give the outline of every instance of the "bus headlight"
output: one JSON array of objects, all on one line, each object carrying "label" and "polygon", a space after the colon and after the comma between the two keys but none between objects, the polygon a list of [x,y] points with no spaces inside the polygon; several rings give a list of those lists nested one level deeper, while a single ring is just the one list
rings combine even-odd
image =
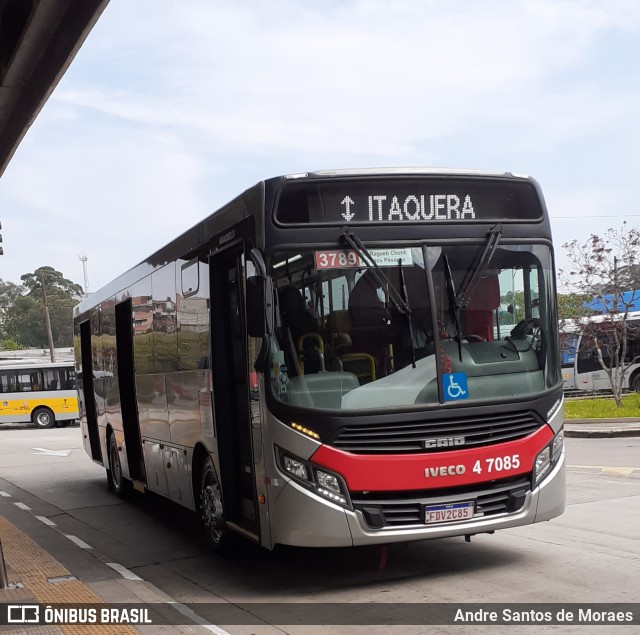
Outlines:
[{"label": "bus headlight", "polygon": [[561,457],[564,445],[564,434],[562,428],[551,442],[538,454],[535,460],[533,478],[535,486],[558,461]]},{"label": "bus headlight", "polygon": [[285,471],[289,473],[292,476],[300,479],[309,480],[309,477],[305,463],[290,456],[283,454],[282,459],[282,465]]},{"label": "bus headlight", "polygon": [[551,450],[549,446],[547,446],[540,452],[536,458],[534,468],[534,483],[538,483],[543,476],[547,473],[551,466]]},{"label": "bus headlight", "polygon": [[287,452],[276,445],[276,456],[278,467],[294,480],[324,498],[350,509],[351,505],[346,485],[339,475],[320,468],[307,461]]}]

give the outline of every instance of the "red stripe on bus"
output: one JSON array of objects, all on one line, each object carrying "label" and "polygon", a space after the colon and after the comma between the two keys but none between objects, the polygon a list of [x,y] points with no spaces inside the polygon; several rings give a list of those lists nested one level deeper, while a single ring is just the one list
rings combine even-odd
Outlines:
[{"label": "red stripe on bus", "polygon": [[459,486],[490,481],[531,472],[536,456],[553,438],[553,431],[546,425],[522,439],[484,447],[421,454],[393,455],[355,455],[323,444],[310,458],[315,464],[342,475],[350,491],[390,491],[437,488]]}]

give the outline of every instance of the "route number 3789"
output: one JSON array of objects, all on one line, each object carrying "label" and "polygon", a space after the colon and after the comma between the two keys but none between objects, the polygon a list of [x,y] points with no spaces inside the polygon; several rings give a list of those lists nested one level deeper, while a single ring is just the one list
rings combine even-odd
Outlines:
[{"label": "route number 3789", "polygon": [[478,459],[475,463],[472,471],[477,474],[481,474],[485,471],[488,473],[493,473],[509,471],[518,469],[520,466],[520,459],[518,454],[501,457],[493,457],[484,459],[484,462]]}]

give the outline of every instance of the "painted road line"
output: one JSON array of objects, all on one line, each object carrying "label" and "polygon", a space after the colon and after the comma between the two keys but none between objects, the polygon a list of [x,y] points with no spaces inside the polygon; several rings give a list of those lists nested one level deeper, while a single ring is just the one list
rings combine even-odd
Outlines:
[{"label": "painted road line", "polygon": [[615,467],[611,467],[607,468],[603,468],[600,472],[604,474],[608,474],[616,476],[622,476],[627,477],[631,475],[636,470],[635,468]]},{"label": "painted road line", "polygon": [[56,527],[57,525],[47,517],[35,515],[36,520],[37,519],[44,524],[49,526]]},{"label": "painted road line", "polygon": [[142,581],[144,580],[138,576],[134,573],[123,566],[117,563],[104,562],[105,564],[116,571],[121,574],[124,579]]},{"label": "painted road line", "polygon": [[15,502],[14,505],[21,509],[26,511],[30,511],[31,509],[30,507],[25,504],[21,502]]},{"label": "painted road line", "polygon": [[55,450],[43,448],[31,448],[36,451],[29,454],[35,454],[49,456],[56,456],[65,457],[69,455],[72,450]]},{"label": "painted road line", "polygon": [[640,467],[632,467],[612,466],[590,465],[567,465],[568,468],[579,469],[588,469],[613,470],[622,469],[620,470],[636,471],[636,470],[640,471]]},{"label": "painted road line", "polygon": [[203,618],[201,617],[190,608],[183,604],[172,601],[168,603],[177,611],[190,619],[207,630],[218,635],[231,635],[227,631],[217,626],[212,624]]},{"label": "painted road line", "polygon": [[85,542],[80,539],[76,536],[72,535],[64,534],[63,535],[73,542],[78,546],[84,549],[93,549],[93,547],[92,547]]},{"label": "painted road line", "polygon": [[640,468],[634,467],[612,466],[577,465],[567,465],[567,468],[572,469],[599,470],[601,474],[606,475],[628,477],[636,472],[640,472]]},{"label": "painted road line", "polygon": [[13,497],[8,493],[4,491],[0,491],[0,496],[7,498]]}]

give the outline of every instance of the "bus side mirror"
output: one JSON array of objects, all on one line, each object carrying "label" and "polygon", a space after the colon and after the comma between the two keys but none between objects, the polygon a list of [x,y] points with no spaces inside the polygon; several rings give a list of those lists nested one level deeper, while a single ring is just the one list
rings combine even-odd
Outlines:
[{"label": "bus side mirror", "polygon": [[267,335],[271,335],[273,331],[273,301],[272,280],[268,277],[264,278],[260,276],[252,276],[247,278],[246,306],[247,310],[247,328],[248,334],[252,337],[261,338]]}]

